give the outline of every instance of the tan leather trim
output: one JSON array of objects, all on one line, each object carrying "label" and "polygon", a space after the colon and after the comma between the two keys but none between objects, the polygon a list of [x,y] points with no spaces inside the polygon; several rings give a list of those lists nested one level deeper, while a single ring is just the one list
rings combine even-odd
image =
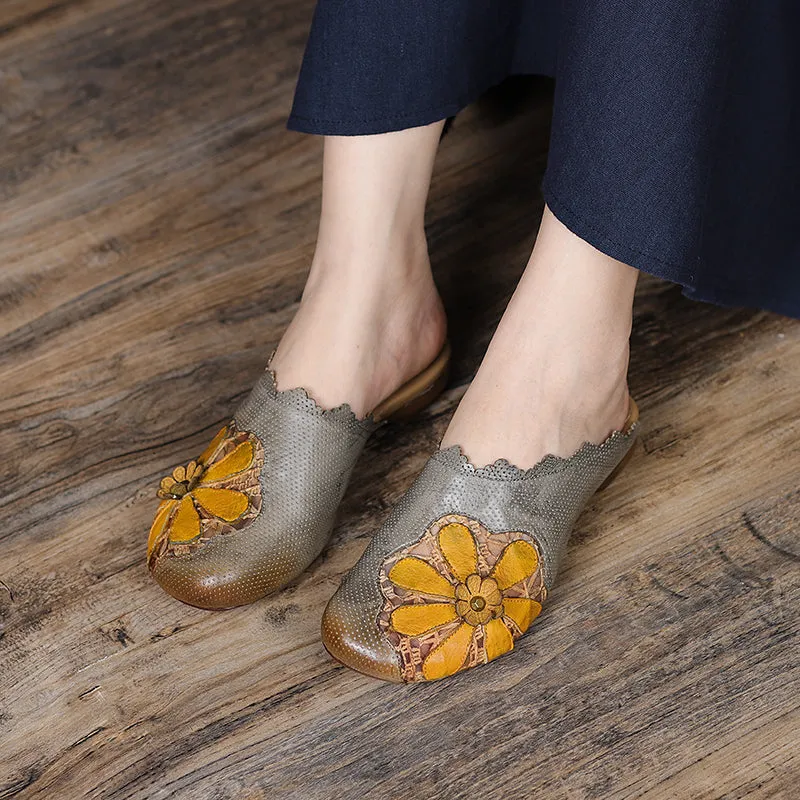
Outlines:
[{"label": "tan leather trim", "polygon": [[634,399],[629,394],[629,410],[627,418],[622,429],[626,434],[630,429],[639,419],[639,411],[638,406]]}]

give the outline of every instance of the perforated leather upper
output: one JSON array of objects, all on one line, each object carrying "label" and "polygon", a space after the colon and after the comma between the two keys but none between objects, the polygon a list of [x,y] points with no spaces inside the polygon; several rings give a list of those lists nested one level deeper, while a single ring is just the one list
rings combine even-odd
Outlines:
[{"label": "perforated leather upper", "polygon": [[225,608],[251,602],[277,590],[296,578],[319,555],[330,537],[336,513],[355,464],[367,440],[378,425],[369,418],[359,421],[347,405],[325,411],[301,389],[277,391],[273,373],[268,369],[234,416],[235,429],[255,434],[263,445],[264,461],[261,473],[261,507],[257,516],[243,528],[211,537],[191,553],[180,555],[167,554],[151,562],[152,575],[167,592],[186,603],[206,608]]},{"label": "perforated leather upper", "polygon": [[484,469],[472,466],[456,446],[435,453],[406,494],[395,507],[360,559],[347,575],[326,608],[322,626],[323,642],[334,657],[356,670],[387,680],[401,681],[398,652],[378,626],[378,619],[384,602],[379,583],[380,566],[393,554],[419,540],[433,522],[447,515],[461,515],[476,521],[493,533],[516,531],[527,533],[536,542],[543,561],[542,568],[547,590],[552,586],[576,519],[589,499],[627,453],[634,441],[638,425],[635,421],[625,432],[616,432],[600,445],[588,443],[570,458],[547,457],[530,470],[521,470],[502,460]]}]

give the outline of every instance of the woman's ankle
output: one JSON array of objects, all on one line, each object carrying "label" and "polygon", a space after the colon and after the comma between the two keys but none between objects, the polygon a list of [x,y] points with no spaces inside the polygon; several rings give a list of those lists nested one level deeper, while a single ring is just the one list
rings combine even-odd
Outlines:
[{"label": "woman's ankle", "polygon": [[446,318],[442,302],[432,277],[426,246],[417,239],[383,249],[382,253],[351,250],[347,252],[322,251],[317,256],[298,311],[279,345],[273,361],[279,389],[303,386],[322,406],[331,407],[347,401],[359,416],[363,416],[401,385],[427,366],[440,351],[446,336]]},{"label": "woman's ankle", "polygon": [[432,281],[427,243],[423,229],[401,229],[386,236],[366,236],[359,239],[342,236],[337,239],[330,238],[318,242],[303,293],[304,300],[318,293],[341,293],[366,295],[370,300],[374,294],[381,295],[403,290],[408,285],[415,285],[428,279]]}]

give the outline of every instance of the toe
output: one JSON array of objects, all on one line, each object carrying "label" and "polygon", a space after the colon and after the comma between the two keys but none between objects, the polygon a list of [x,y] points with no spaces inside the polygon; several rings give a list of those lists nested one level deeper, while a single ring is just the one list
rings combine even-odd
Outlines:
[{"label": "toe", "polygon": [[190,556],[166,556],[157,560],[151,567],[153,577],[163,590],[176,599],[189,605],[209,610],[226,609],[258,600],[249,584],[236,570],[224,569],[210,570],[198,563],[198,560]]},{"label": "toe", "polygon": [[330,600],[323,615],[322,624],[322,641],[326,649],[333,658],[350,668],[374,678],[397,683],[402,682],[398,656],[378,628],[374,612],[372,615],[344,585]]}]

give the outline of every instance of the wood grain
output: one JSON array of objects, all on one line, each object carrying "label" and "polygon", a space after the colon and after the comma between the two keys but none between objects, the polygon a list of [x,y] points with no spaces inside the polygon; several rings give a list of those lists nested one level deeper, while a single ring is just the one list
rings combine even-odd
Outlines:
[{"label": "wood grain", "polygon": [[643,435],[627,471],[583,515],[547,611],[507,658],[440,684],[399,687],[377,683],[331,662],[318,640],[323,604],[426,459],[476,367],[533,243],[548,136],[549,86],[540,80],[519,83],[514,113],[500,94],[461,114],[440,149],[429,210],[429,236],[435,271],[451,318],[456,364],[449,391],[418,422],[380,430],[357,469],[329,549],[294,586],[251,607],[217,614],[187,608],[168,597],[149,579],[143,555],[157,481],[171,467],[196,455],[252,385],[295,308],[313,249],[319,202],[321,141],[284,130],[311,12],[310,0],[35,0],[10,0],[0,8],[0,203],[0,445],[0,798],[231,799],[367,797],[384,798],[793,798],[800,783],[800,670],[797,663],[800,550],[800,324],[774,315],[691,303],[674,287],[645,277],[637,298],[630,386],[642,409]]}]

